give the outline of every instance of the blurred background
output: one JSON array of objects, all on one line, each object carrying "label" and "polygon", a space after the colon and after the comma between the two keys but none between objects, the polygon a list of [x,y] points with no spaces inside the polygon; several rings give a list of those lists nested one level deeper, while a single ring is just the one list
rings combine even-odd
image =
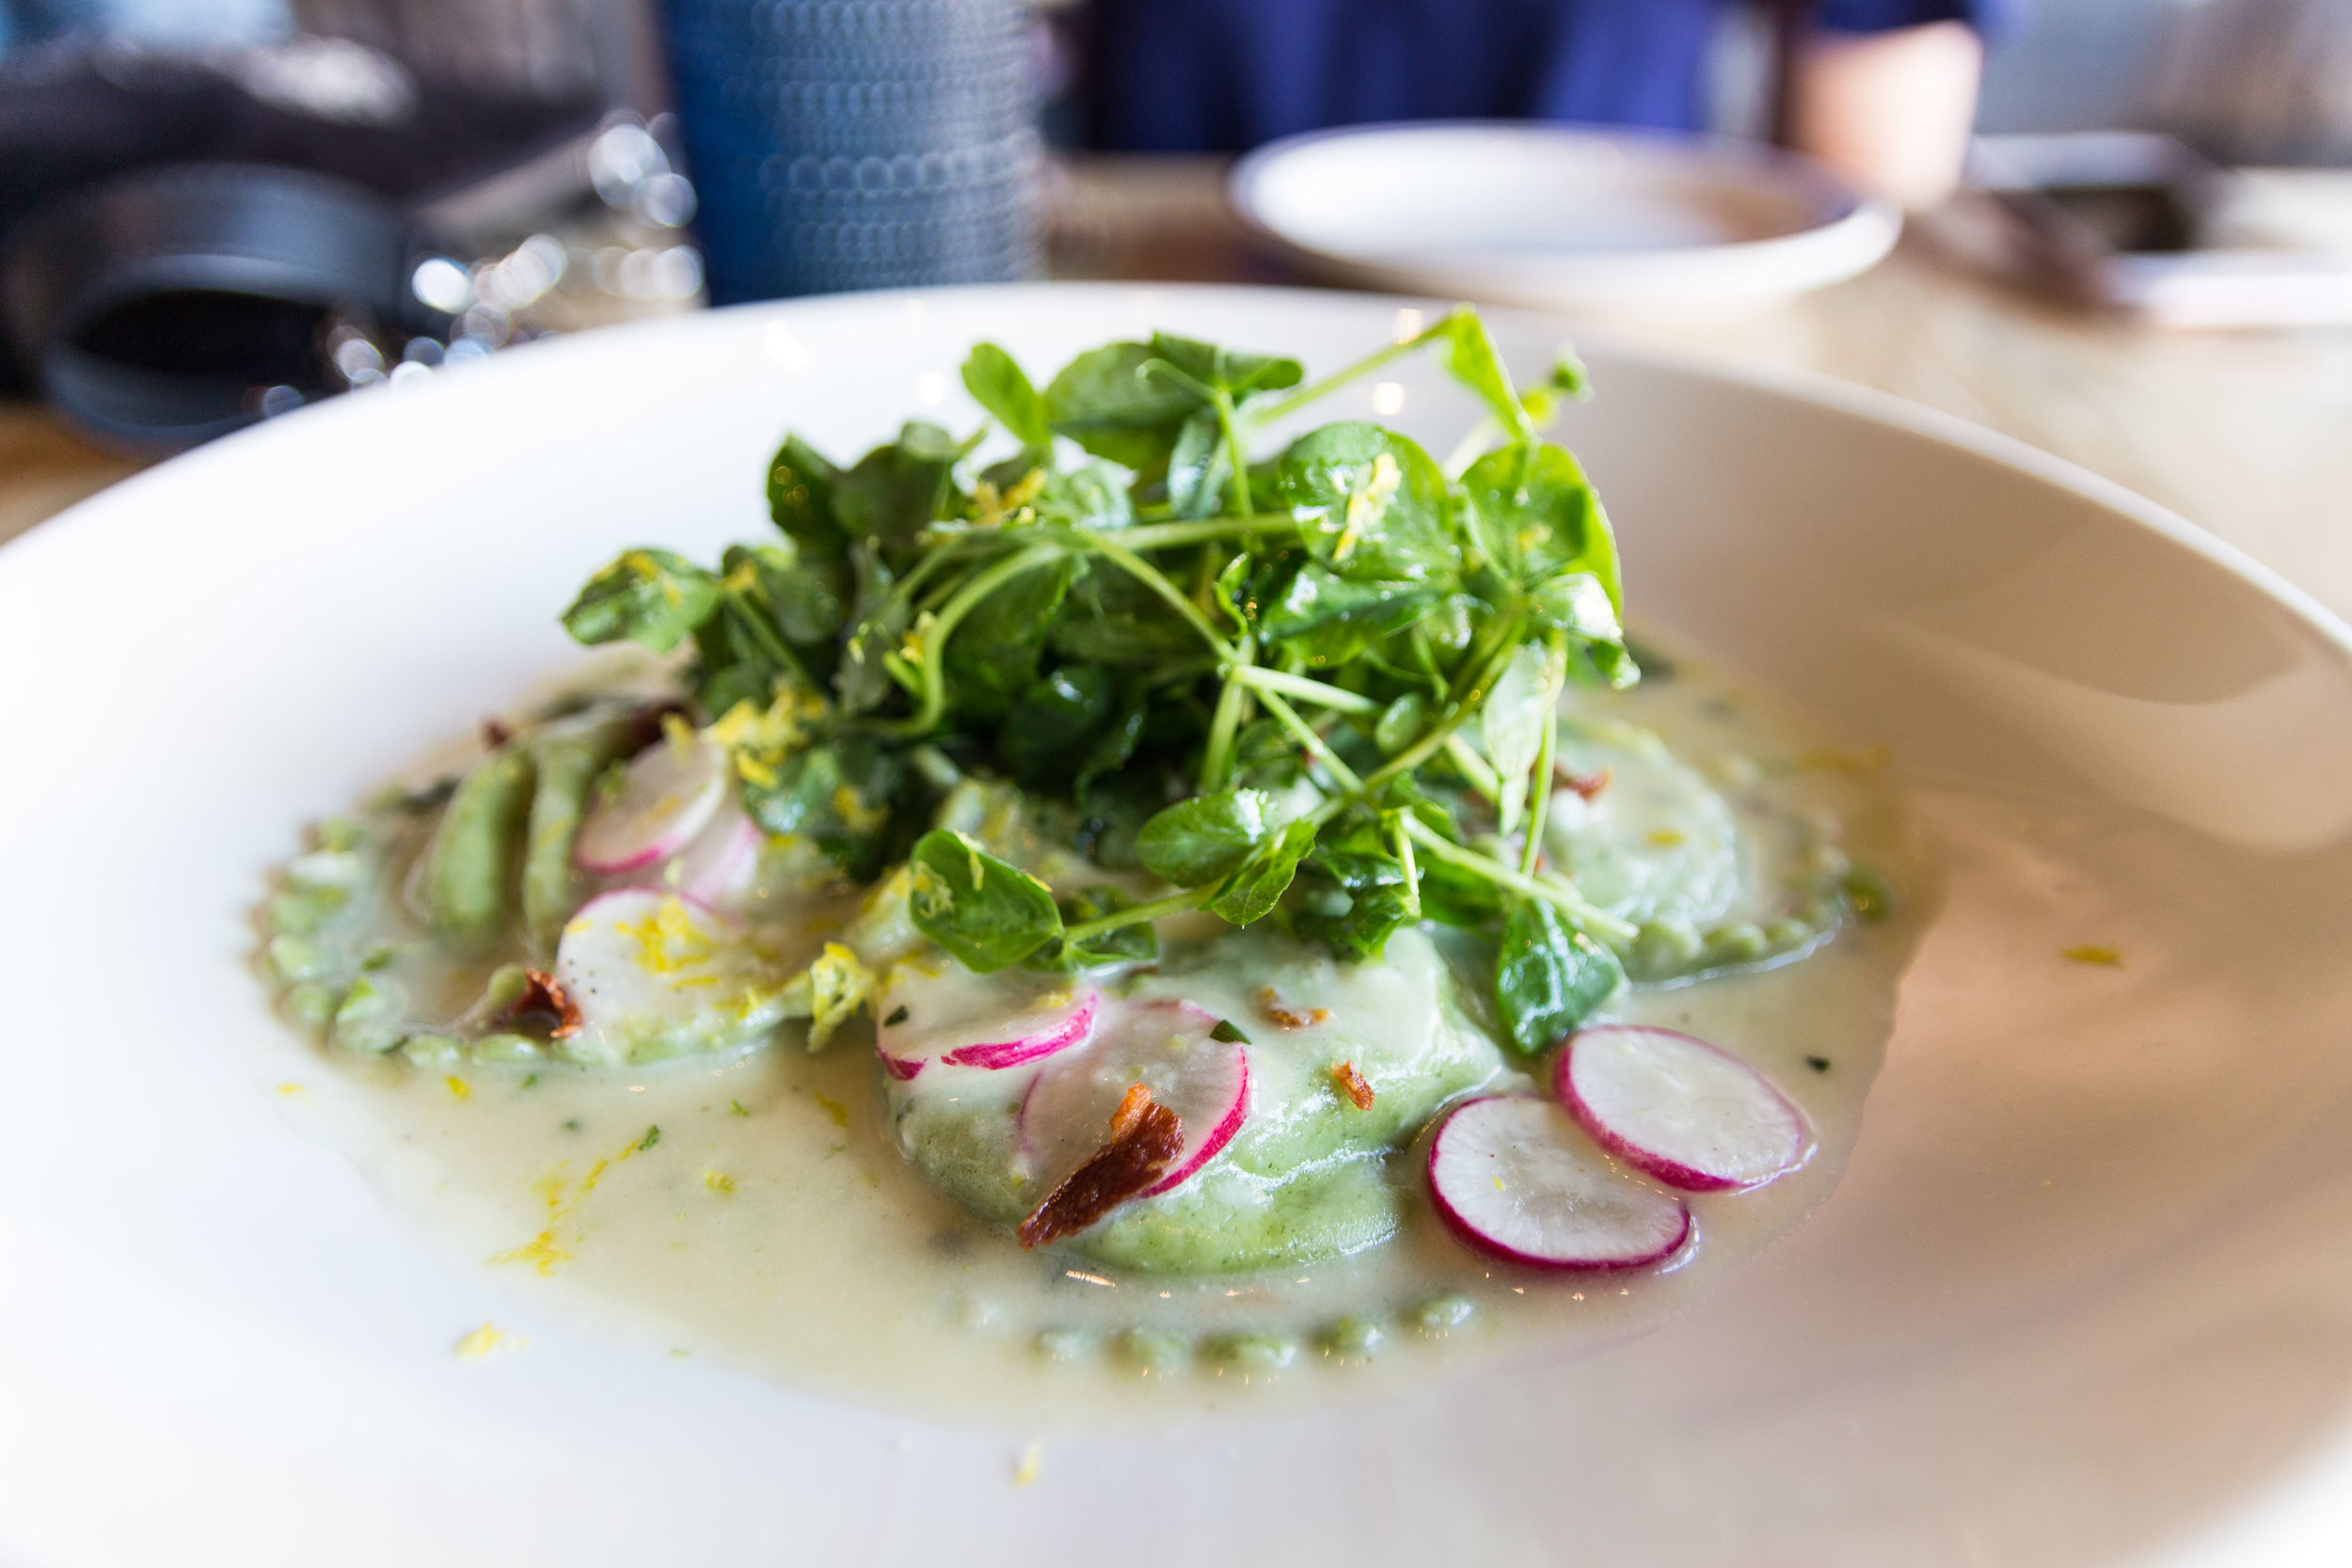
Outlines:
[{"label": "blurred background", "polygon": [[[718,304],[855,289],[1061,277],[1364,283],[1535,305],[1597,325],[1820,368],[1940,404],[2083,460],[2277,554],[2352,546],[2261,537],[2265,502],[2352,494],[2341,436],[2352,404],[2352,0],[0,0],[0,539],[157,456],[328,398],[413,388],[541,337]],[[1336,126],[1403,119],[1486,126],[1470,140],[1282,139]],[[2175,436],[2194,423],[2207,456],[2182,457]],[[2261,415],[2215,406],[2259,388]]]}]

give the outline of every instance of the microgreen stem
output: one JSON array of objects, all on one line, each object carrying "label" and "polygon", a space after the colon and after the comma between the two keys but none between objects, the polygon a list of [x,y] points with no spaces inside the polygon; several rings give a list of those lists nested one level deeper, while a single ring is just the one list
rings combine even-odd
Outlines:
[{"label": "microgreen stem", "polygon": [[1205,794],[1222,787],[1231,764],[1232,742],[1239,726],[1248,694],[1245,684],[1239,677],[1248,670],[1257,651],[1254,634],[1246,632],[1222,686],[1204,749],[1200,788]]},{"label": "microgreen stem", "polygon": [[1334,710],[1357,714],[1378,714],[1383,705],[1373,699],[1307,677],[1289,674],[1263,667],[1254,666],[1235,670],[1232,677],[1261,692],[1277,692]]},{"label": "microgreen stem", "polygon": [[1260,690],[1259,698],[1278,721],[1300,741],[1325,768],[1343,791],[1353,794],[1362,789],[1361,781],[1331,750],[1328,745],[1282,697],[1271,691]]},{"label": "microgreen stem", "polygon": [[1352,381],[1422,346],[1444,329],[1452,313],[1410,339],[1389,344],[1315,383],[1311,383],[1279,401],[1253,409],[1253,420],[1262,427],[1274,422]]},{"label": "microgreen stem", "polygon": [[1067,928],[1061,934],[1066,944],[1075,944],[1111,930],[1199,908],[1207,903],[1217,889],[1214,883],[1152,902],[1130,907]]},{"label": "microgreen stem", "polygon": [[1364,791],[1369,794],[1394,778],[1410,772],[1430,758],[1477,708],[1517,647],[1522,618],[1514,615],[1505,633],[1468,685],[1460,689],[1438,720],[1422,736],[1391,759],[1365,781]]},{"label": "microgreen stem", "polygon": [[1501,779],[1491,765],[1470,746],[1465,737],[1457,733],[1447,737],[1444,748],[1449,758],[1464,774],[1473,789],[1490,802],[1499,803],[1502,790]]},{"label": "microgreen stem", "polygon": [[1398,858],[1403,870],[1407,919],[1418,920],[1422,916],[1418,886],[1419,877],[1412,837],[1404,825],[1405,812],[1392,815],[1390,825]]},{"label": "microgreen stem", "polygon": [[1214,402],[1226,446],[1229,464],[1232,469],[1233,493],[1238,514],[1246,521],[1253,518],[1254,511],[1250,495],[1246,447],[1236,420],[1234,407],[1231,395],[1223,387],[1213,389]]},{"label": "microgreen stem", "polygon": [[1563,886],[1515,871],[1493,858],[1457,846],[1406,813],[1400,816],[1404,831],[1437,858],[1484,877],[1501,886],[1549,902],[1570,915],[1581,927],[1621,944],[1632,941],[1637,928],[1593,907],[1579,895]]},{"label": "microgreen stem", "polygon": [[1564,637],[1554,632],[1549,641],[1544,705],[1545,726],[1534,769],[1531,798],[1519,868],[1522,873],[1532,875],[1542,852],[1544,829],[1550,800],[1554,792],[1553,768],[1558,729],[1558,704],[1565,680],[1565,652]]},{"label": "microgreen stem", "polygon": [[1138,551],[1155,550],[1224,538],[1295,531],[1298,526],[1295,518],[1285,513],[1246,517],[1220,517],[1137,526],[1120,531],[1116,536],[1126,547]]},{"label": "microgreen stem", "polygon": [[902,720],[882,721],[873,726],[879,733],[898,738],[914,738],[929,734],[944,718],[946,696],[943,664],[945,650],[955,626],[988,594],[1014,577],[1062,558],[1066,551],[1059,544],[1040,544],[1024,550],[976,575],[941,609],[922,638],[920,673],[923,689],[921,705],[916,713]]}]

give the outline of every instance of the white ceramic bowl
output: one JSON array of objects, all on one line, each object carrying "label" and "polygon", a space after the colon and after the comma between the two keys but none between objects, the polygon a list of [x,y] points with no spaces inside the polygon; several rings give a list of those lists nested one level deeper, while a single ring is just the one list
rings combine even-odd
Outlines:
[{"label": "white ceramic bowl", "polygon": [[1228,194],[1240,215],[1271,246],[1317,276],[1361,286],[1526,305],[1586,316],[1727,317],[1755,311],[1863,272],[1883,258],[1899,233],[1900,213],[1892,203],[1864,195],[1820,166],[1749,143],[1625,130],[1499,121],[1408,123],[1321,131],[1276,142],[1243,158],[1231,176]]},{"label": "white ceramic bowl", "polygon": [[[758,474],[784,425],[847,452],[921,408],[969,420],[953,372],[973,338],[996,338],[1036,367],[1106,337],[1160,326],[1336,364],[1391,335],[1401,302],[1294,292],[1098,286],[880,294],[726,312],[548,343],[423,385],[340,400],[164,464],[0,549],[0,1560],[12,1564],[1008,1563],[1793,1564],[2325,1563],[2352,1554],[2352,1255],[2351,657],[2344,629],[2254,565],[2114,487],[1970,427],[1824,383],[1594,349],[1598,398],[1566,420],[1620,524],[1634,606],[1851,739],[1889,745],[1945,857],[1950,896],[1915,971],[1849,1177],[1820,1214],[1704,1306],[1644,1339],[1581,1360],[1534,1357],[1329,1414],[1248,1415],[1160,1433],[931,1425],[576,1333],[502,1273],[429,1253],[341,1156],[296,1134],[276,1085],[320,1070],[247,975],[246,910],[296,829],[579,656],[550,614],[616,546],[656,538],[701,555],[765,529]],[[1403,425],[1443,448],[1471,411],[1426,365],[1399,365]],[[532,1341],[529,1351],[469,1364],[452,1342],[488,1316]],[[1547,362],[1557,329],[1506,317],[1496,336],[1523,372]],[[2068,961],[2081,944],[2114,945],[2121,968]],[[1042,1436],[1036,1484],[1014,1485],[1017,1458]]]}]

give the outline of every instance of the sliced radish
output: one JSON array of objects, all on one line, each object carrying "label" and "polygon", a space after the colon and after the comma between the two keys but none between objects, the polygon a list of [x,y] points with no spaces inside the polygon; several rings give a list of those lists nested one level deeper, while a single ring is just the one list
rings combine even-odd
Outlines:
[{"label": "sliced radish", "polygon": [[689,897],[717,909],[734,911],[757,879],[766,835],[744,810],[734,789],[723,790],[719,806],[708,823],[662,870],[661,882]]},{"label": "sliced radish", "polygon": [[554,977],[579,1011],[581,1028],[564,1053],[578,1059],[622,1062],[723,1048],[758,1038],[782,1017],[781,990],[758,953],[743,942],[733,923],[676,894],[634,888],[612,891],[592,899],[564,926],[557,950]]},{"label": "sliced radish", "polygon": [[1759,1186],[1804,1164],[1813,1148],[1804,1117],[1771,1083],[1747,1064],[1708,1043],[1677,1032],[1644,1025],[1613,1024],[1588,1028],[1574,1035],[1554,1066],[1554,1089],[1562,1104],[1605,1148],[1671,1186],[1695,1191],[1735,1190]]},{"label": "sliced radish", "polygon": [[1093,1155],[1105,1142],[1111,1119],[1130,1087],[1140,1083],[1183,1122],[1182,1150],[1144,1197],[1169,1191],[1190,1178],[1229,1143],[1246,1119],[1249,1095],[1249,1061],[1242,1043],[1214,1038],[1217,1016],[1184,1001],[1107,1005],[1090,1045],[1057,1057],[1038,1073],[1019,1114],[1023,1162],[1041,1191],[1050,1191]]},{"label": "sliced radish", "polygon": [[1662,1261],[1683,1246],[1692,1232],[1692,1215],[1684,1201],[1628,1176],[1593,1148],[1560,1107],[1547,1100],[1519,1095],[1473,1100],[1455,1108],[1441,1124],[1431,1148],[1427,1176],[1439,1214],[1468,1245],[1508,1261],[1542,1269],[1596,1271],[1632,1268]]},{"label": "sliced radish", "polygon": [[605,875],[628,872],[662,862],[678,853],[712,820],[731,784],[734,770],[725,749],[683,730],[647,748],[628,764],[618,794],[595,803],[581,827],[574,850],[576,863],[587,872]]},{"label": "sliced radish", "polygon": [[893,970],[886,989],[876,1003],[878,1052],[890,1077],[912,1081],[930,1064],[998,1070],[1033,1063],[1084,1042],[1094,1029],[1101,996],[1090,989],[1030,976],[975,974],[949,959],[939,964],[903,963]]}]

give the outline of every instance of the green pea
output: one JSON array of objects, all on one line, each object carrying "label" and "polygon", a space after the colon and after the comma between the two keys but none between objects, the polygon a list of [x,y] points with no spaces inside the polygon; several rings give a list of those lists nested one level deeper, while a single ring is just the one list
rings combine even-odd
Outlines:
[{"label": "green pea", "polygon": [[438,935],[460,948],[481,947],[503,932],[514,912],[516,870],[526,832],[535,768],[529,751],[507,748],[493,752],[465,777],[451,799],[426,854],[422,889],[429,921]]},{"label": "green pea", "polygon": [[1436,1336],[1442,1335],[1467,1322],[1475,1312],[1475,1306],[1467,1295],[1460,1292],[1450,1292],[1422,1303],[1410,1313],[1411,1323],[1422,1334]]},{"label": "green pea", "polygon": [[306,981],[293,986],[286,994],[285,1005],[288,1015],[299,1023],[313,1029],[325,1027],[334,1016],[342,998],[341,987],[319,981]]},{"label": "green pea", "polygon": [[1733,922],[1713,928],[1706,935],[1706,960],[1710,964],[1732,964],[1751,962],[1764,956],[1769,948],[1768,938],[1760,927],[1750,922]]},{"label": "green pea", "polygon": [[499,1064],[540,1061],[544,1055],[540,1043],[522,1035],[501,1032],[483,1036],[472,1044],[470,1054],[474,1062]]},{"label": "green pea", "polygon": [[1041,1331],[1037,1339],[1037,1347],[1040,1353],[1056,1361],[1074,1361],[1086,1354],[1090,1346],[1089,1337],[1081,1330],[1063,1328]]},{"label": "green pea", "polygon": [[466,1042],[449,1036],[428,1033],[416,1033],[408,1036],[400,1042],[399,1053],[414,1066],[437,1066],[453,1064],[464,1058],[467,1051]]},{"label": "green pea", "polygon": [[1852,866],[1846,871],[1839,881],[1839,891],[1857,920],[1868,924],[1883,921],[1892,911],[1895,902],[1894,891],[1888,882],[1877,873],[1861,866]]},{"label": "green pea", "polygon": [[1121,1348],[1126,1357],[1148,1371],[1166,1374],[1180,1369],[1189,1358],[1191,1347],[1185,1337],[1165,1331],[1136,1329],[1124,1335]]},{"label": "green pea", "polygon": [[334,1013],[331,1034],[333,1043],[340,1048],[368,1053],[383,1053],[399,1043],[404,1034],[392,1018],[398,999],[395,990],[364,976],[352,985]]},{"label": "green pea", "polygon": [[347,851],[358,848],[365,843],[365,831],[358,821],[347,817],[332,817],[321,821],[315,829],[314,837],[319,847],[327,850]]},{"label": "green pea", "polygon": [[340,887],[287,891],[273,896],[267,906],[267,926],[276,932],[297,935],[313,935],[349,906],[349,895]]},{"label": "green pea", "polygon": [[1220,1337],[1210,1342],[1210,1351],[1216,1359],[1246,1372],[1273,1372],[1287,1367],[1295,1359],[1298,1347],[1295,1340],[1283,1336],[1258,1334],[1233,1334]]},{"label": "green pea", "polygon": [[300,981],[320,979],[331,968],[331,958],[319,943],[303,937],[282,934],[272,938],[265,950],[266,964],[280,984],[291,985]]},{"label": "green pea", "polygon": [[1341,1319],[1330,1326],[1322,1337],[1323,1346],[1328,1354],[1339,1358],[1352,1360],[1368,1358],[1385,1339],[1385,1334],[1379,1325],[1364,1319],[1350,1315]]},{"label": "green pea", "polygon": [[1628,969],[1643,977],[1663,977],[1686,972],[1699,960],[1704,946],[1695,929],[1686,921],[1669,918],[1646,922],[1640,927],[1629,956]]}]

